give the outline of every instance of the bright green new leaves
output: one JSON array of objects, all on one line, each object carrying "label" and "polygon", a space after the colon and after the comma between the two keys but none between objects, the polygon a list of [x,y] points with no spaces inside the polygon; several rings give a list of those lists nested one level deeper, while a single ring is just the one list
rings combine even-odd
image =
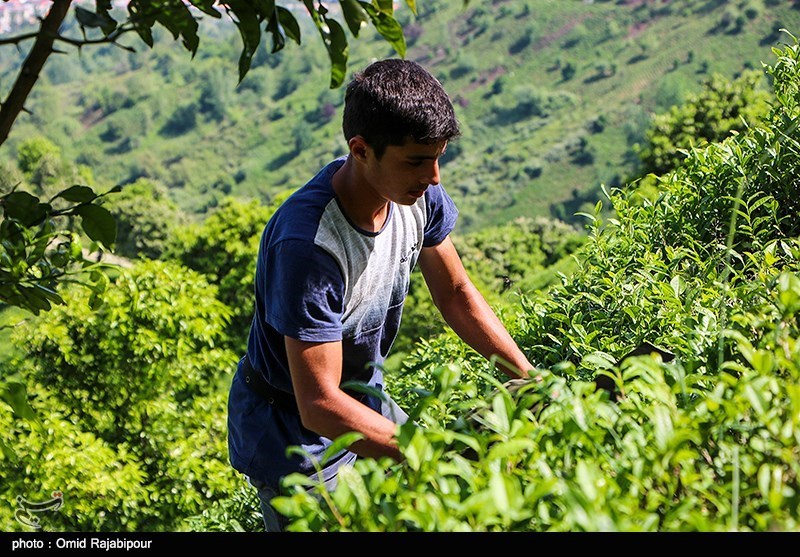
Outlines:
[{"label": "bright green new leaves", "polygon": [[[800,249],[798,222],[800,49],[795,45],[780,52],[777,64],[768,70],[776,79],[776,101],[767,117],[724,141],[690,151],[684,163],[660,179],[660,197],[642,204],[631,190],[607,192],[617,214],[603,223],[601,205],[590,215],[588,240],[574,254],[576,270],[545,291],[524,293],[510,331],[541,370],[541,379],[516,388],[493,379],[489,364],[449,333],[423,340],[387,382],[396,401],[410,410],[413,421],[401,427],[398,441],[406,460],[399,466],[362,458],[355,462],[360,481],[347,471],[347,484],[329,494],[338,504],[336,513],[293,492],[292,529],[372,531],[796,531],[800,525]],[[676,359],[666,364],[658,354],[622,357],[645,340],[675,352]],[[615,397],[595,385],[599,375],[613,378]]]},{"label": "bright green new leaves", "polygon": [[[0,492],[7,499],[45,489],[61,489],[69,503],[65,512],[48,516],[48,530],[99,531],[181,530],[186,517],[200,514],[215,501],[230,499],[239,478],[232,473],[226,458],[225,390],[238,358],[218,345],[230,312],[216,298],[216,290],[201,275],[173,263],[141,262],[131,269],[122,271],[101,296],[102,305],[92,311],[85,302],[86,291],[78,288],[65,293],[71,303],[57,307],[28,323],[18,326],[14,338],[25,356],[7,365],[23,371],[34,409],[45,427],[31,432],[24,422],[0,413],[0,440],[7,444],[12,435],[19,462],[0,460]],[[0,511],[0,522],[6,531],[21,529],[9,509]],[[19,411],[24,410],[22,393],[13,392],[1,399],[10,400]]]}]

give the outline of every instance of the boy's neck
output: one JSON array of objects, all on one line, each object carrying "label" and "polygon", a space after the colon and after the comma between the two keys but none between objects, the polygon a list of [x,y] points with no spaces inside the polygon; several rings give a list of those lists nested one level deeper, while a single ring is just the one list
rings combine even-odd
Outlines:
[{"label": "boy's neck", "polygon": [[371,195],[371,190],[365,186],[364,179],[358,172],[356,165],[349,156],[344,163],[335,173],[332,180],[332,187],[339,200],[341,206],[348,219],[361,229],[370,232],[377,232],[381,230],[387,220],[389,209],[389,202]]}]

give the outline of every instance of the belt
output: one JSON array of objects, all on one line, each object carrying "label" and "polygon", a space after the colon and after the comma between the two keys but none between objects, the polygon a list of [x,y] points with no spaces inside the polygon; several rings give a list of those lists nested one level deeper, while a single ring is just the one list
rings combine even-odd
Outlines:
[{"label": "belt", "polygon": [[242,364],[240,368],[244,382],[265,400],[270,404],[282,410],[296,414],[300,414],[293,393],[280,390],[272,386],[264,379],[263,374],[254,368],[246,354],[242,360]]}]

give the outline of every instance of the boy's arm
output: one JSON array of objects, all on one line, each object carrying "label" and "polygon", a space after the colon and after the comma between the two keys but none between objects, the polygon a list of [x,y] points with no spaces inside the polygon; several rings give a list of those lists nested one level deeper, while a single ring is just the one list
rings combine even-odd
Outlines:
[{"label": "boy's arm", "polygon": [[511,378],[527,378],[534,367],[523,354],[502,323],[469,278],[451,239],[448,237],[438,245],[422,249],[419,260],[420,267],[435,304],[450,327],[470,346],[487,359],[495,355],[509,363],[513,368],[504,365],[502,361],[497,362],[498,368]]},{"label": "boy's arm", "polygon": [[285,337],[285,343],[293,388],[303,427],[331,439],[352,431],[362,433],[365,437],[351,446],[352,451],[362,456],[377,458],[383,456],[388,456],[399,462],[402,458],[395,439],[398,425],[350,396],[340,388],[342,369],[342,342],[308,342]]}]

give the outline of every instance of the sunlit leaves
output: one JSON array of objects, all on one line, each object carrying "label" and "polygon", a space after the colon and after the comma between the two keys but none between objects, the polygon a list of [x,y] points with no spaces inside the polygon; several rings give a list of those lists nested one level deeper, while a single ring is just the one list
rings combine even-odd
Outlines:
[{"label": "sunlit leaves", "polygon": [[367,13],[376,29],[383,37],[386,41],[390,43],[395,50],[401,57],[405,56],[406,46],[402,28],[393,15],[393,11],[392,2],[379,2],[377,7],[373,4],[365,2],[359,2]]},{"label": "sunlit leaves", "polygon": [[[542,381],[517,390],[487,377],[484,360],[466,351],[456,337],[447,333],[420,343],[406,368],[391,376],[395,399],[415,401],[418,427],[402,426],[398,440],[407,461],[392,469],[393,486],[364,481],[375,511],[342,517],[349,531],[769,531],[798,529],[800,492],[800,326],[800,244],[797,239],[796,182],[800,160],[794,153],[800,110],[795,92],[800,88],[800,49],[783,50],[775,71],[780,101],[765,121],[721,143],[690,151],[684,165],[662,179],[659,199],[639,205],[628,190],[608,192],[616,217],[603,221],[600,206],[586,215],[591,226],[588,240],[576,254],[577,271],[546,291],[524,295],[511,331],[542,370]],[[666,363],[659,352],[623,357],[643,341],[668,348],[677,357]],[[364,459],[357,469],[365,478],[385,477],[386,464]],[[594,383],[599,375],[610,379],[615,399]],[[413,370],[415,390],[405,375]],[[323,521],[337,530],[332,516]]]},{"label": "sunlit leaves", "polygon": [[368,3],[355,0],[340,0],[340,3],[345,21],[352,35],[357,38],[363,26],[367,24],[369,20],[367,14],[362,5]]},{"label": "sunlit leaves", "polygon": [[[2,428],[26,440],[16,451],[37,477],[57,482],[67,497],[75,499],[81,511],[54,517],[59,528],[78,531],[88,529],[137,530],[150,528],[141,507],[159,515],[159,529],[181,529],[181,520],[208,508],[209,502],[230,497],[236,478],[230,474],[229,464],[218,456],[226,451],[224,403],[226,393],[218,388],[219,379],[234,371],[236,356],[216,347],[229,312],[215,297],[217,291],[200,275],[173,263],[143,262],[132,269],[122,271],[114,281],[96,269],[89,278],[105,285],[87,296],[98,300],[96,307],[88,307],[86,289],[67,289],[68,303],[16,328],[13,339],[23,352],[28,391],[35,393],[34,410],[47,428],[47,435],[26,432],[20,421]],[[0,469],[7,479],[3,489],[23,490],[26,476]],[[0,397],[24,413],[22,391],[5,389]],[[115,513],[104,514],[97,501],[114,504]],[[70,414],[67,420],[61,414],[66,408]]]}]

